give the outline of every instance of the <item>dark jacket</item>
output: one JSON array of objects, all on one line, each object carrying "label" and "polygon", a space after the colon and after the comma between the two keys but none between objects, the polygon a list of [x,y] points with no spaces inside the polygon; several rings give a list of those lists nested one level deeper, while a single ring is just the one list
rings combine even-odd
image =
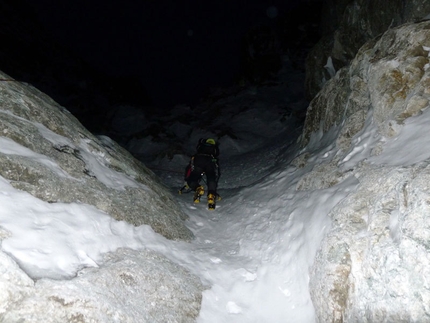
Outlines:
[{"label": "dark jacket", "polygon": [[218,180],[220,176],[220,170],[218,162],[219,150],[218,145],[214,145],[206,143],[206,139],[201,138],[199,141],[196,148],[197,152],[192,157],[190,161],[185,170],[185,179],[186,181],[194,170],[200,173],[203,172],[211,173],[214,171],[216,180]]},{"label": "dark jacket", "polygon": [[196,149],[197,151],[196,155],[209,155],[213,157],[211,158],[215,158],[217,159],[219,155],[219,150],[218,145],[214,145],[206,143],[206,139],[200,139]]}]

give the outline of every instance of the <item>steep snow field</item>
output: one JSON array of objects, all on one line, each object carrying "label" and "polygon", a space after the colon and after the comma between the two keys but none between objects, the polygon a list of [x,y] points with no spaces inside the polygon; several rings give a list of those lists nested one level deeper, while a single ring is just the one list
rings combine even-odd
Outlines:
[{"label": "steep snow field", "polygon": [[[88,205],[44,202],[22,191],[15,190],[5,179],[0,178],[0,224],[12,234],[3,240],[1,249],[13,256],[31,277],[60,279],[74,277],[83,267],[100,267],[103,253],[122,247],[137,249],[148,248],[159,252],[196,274],[208,288],[203,295],[202,308],[198,319],[200,323],[283,322],[311,323],[316,320],[308,288],[309,270],[322,239],[332,225],[328,214],[333,207],[356,188],[358,181],[352,176],[327,189],[301,191],[296,189],[299,179],[319,164],[329,162],[336,154],[335,140],[338,129],[334,128],[324,135],[315,132],[307,148],[300,149],[296,143],[300,133],[300,126],[292,116],[284,117],[284,105],[298,103],[289,99],[295,95],[294,81],[289,87],[282,83],[283,90],[270,93],[272,99],[278,96],[276,105],[260,96],[257,90],[250,89],[230,100],[229,111],[217,117],[216,123],[231,125],[237,136],[236,140],[224,135],[220,140],[222,176],[219,183],[219,192],[222,197],[215,211],[207,211],[204,198],[199,205],[192,204],[192,194],[176,194],[183,183],[183,170],[189,157],[179,154],[169,158],[156,159],[149,165],[178,199],[180,206],[190,217],[185,224],[195,233],[196,239],[190,243],[170,241],[157,234],[148,226],[135,227],[122,221],[116,221],[101,211]],[[379,137],[370,117],[361,132],[352,139],[352,148],[340,167],[351,167],[368,158],[369,162],[380,164],[409,164],[418,162],[430,157],[427,138],[421,134],[430,132],[430,113],[428,108],[420,116],[409,118],[398,136],[388,139]],[[12,141],[1,138],[0,153],[19,155],[38,160],[58,172],[58,166],[43,156],[36,154]],[[211,136],[206,129],[197,129],[190,135],[184,131],[183,143],[193,149],[199,137]],[[89,156],[92,174],[106,174],[101,156]],[[66,139],[43,128],[39,128],[42,135],[54,143],[60,143]],[[111,173],[116,185],[141,185],[128,178]],[[241,106],[251,95],[255,104],[244,112]],[[378,143],[382,152],[379,156],[369,158],[370,152]],[[301,165],[294,158],[306,154],[307,161]],[[403,151],[399,160],[399,151]]]},{"label": "steep snow field", "polygon": [[215,212],[207,211],[204,199],[201,204],[193,205],[191,194],[184,194],[178,197],[183,208],[190,216],[189,226],[198,238],[187,248],[191,254],[186,257],[176,254],[177,261],[185,265],[212,287],[205,292],[199,322],[314,322],[314,312],[308,289],[308,271],[323,236],[330,226],[329,211],[354,188],[357,182],[355,178],[351,178],[336,186],[326,190],[316,191],[296,191],[296,185],[299,179],[321,161],[325,161],[334,155],[335,151],[332,144],[320,147],[307,147],[313,150],[313,160],[306,168],[298,168],[290,165],[291,157],[300,153],[293,140],[289,149],[285,142],[288,137],[286,133],[281,133],[270,141],[272,145],[247,154],[226,159],[223,163],[223,171],[219,192],[222,197]]}]

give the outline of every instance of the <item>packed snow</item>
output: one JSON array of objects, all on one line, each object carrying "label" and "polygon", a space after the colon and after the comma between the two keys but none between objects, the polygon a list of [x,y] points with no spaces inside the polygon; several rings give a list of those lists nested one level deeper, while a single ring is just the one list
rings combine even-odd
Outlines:
[{"label": "packed snow", "polygon": [[[236,122],[242,134],[260,133],[261,137],[249,136],[247,140],[232,140],[224,137],[220,141],[222,176],[219,183],[219,193],[222,198],[215,211],[207,211],[204,199],[201,204],[193,205],[191,194],[176,194],[183,183],[182,173],[185,166],[183,156],[177,156],[171,160],[160,161],[157,173],[176,196],[181,207],[190,217],[186,224],[197,237],[191,243],[171,241],[157,234],[148,226],[135,227],[125,222],[116,220],[92,206],[74,203],[46,203],[25,192],[14,189],[6,179],[0,177],[0,224],[12,234],[2,241],[2,250],[11,255],[32,278],[69,279],[77,275],[82,268],[99,266],[103,253],[122,247],[135,249],[148,248],[161,253],[200,277],[203,283],[211,287],[203,293],[202,309],[197,321],[202,323],[223,322],[287,322],[308,323],[316,321],[308,287],[309,270],[322,239],[331,226],[329,211],[357,187],[357,179],[352,176],[330,188],[310,191],[297,191],[296,185],[301,177],[317,165],[329,161],[337,154],[335,140],[338,128],[334,128],[325,134],[315,133],[307,147],[301,149],[297,143],[299,125],[282,126],[276,118],[267,117],[270,113],[278,114],[277,107],[269,104],[260,110],[250,110],[233,120],[227,114],[225,123]],[[341,167],[351,167],[365,159],[377,164],[412,164],[430,157],[430,151],[422,148],[422,144],[429,146],[428,138],[419,134],[430,133],[430,108],[420,116],[409,118],[397,136],[392,138],[379,137],[370,115],[363,130],[353,138],[353,147]],[[88,154],[87,159],[93,173],[107,184],[119,187],[142,185],[127,177],[107,172],[102,159]],[[8,139],[0,137],[0,152],[32,158],[50,167],[56,172],[62,172],[54,162]],[[39,132],[55,144],[61,145],[66,138],[51,133],[39,125]],[[293,158],[306,152],[311,153],[304,168],[295,167],[291,162]],[[382,154],[370,158],[370,151],[377,145],[382,146]]]}]

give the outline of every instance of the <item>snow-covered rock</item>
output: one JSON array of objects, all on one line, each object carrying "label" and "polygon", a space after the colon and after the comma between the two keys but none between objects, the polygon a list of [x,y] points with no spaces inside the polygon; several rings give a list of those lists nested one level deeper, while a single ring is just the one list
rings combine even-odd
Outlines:
[{"label": "snow-covered rock", "polygon": [[333,62],[334,68],[338,70],[349,64],[363,44],[378,36],[391,28],[396,27],[405,23],[416,22],[426,18],[430,13],[430,3],[426,0],[412,0],[408,1],[396,0],[390,1],[388,6],[385,0],[330,0],[324,2],[321,18],[321,29],[323,36],[309,54],[306,63],[306,79],[305,83],[307,96],[309,100],[315,97],[325,83],[331,76],[325,67],[329,59]]},{"label": "snow-covered rock", "polygon": [[[401,28],[391,29],[382,36],[367,43],[361,48],[357,56],[348,67],[343,68],[326,84],[324,89],[311,102],[307,112],[304,131],[303,140],[307,143],[311,133],[317,132],[320,128],[325,132],[334,125],[349,124],[350,129],[342,134],[343,140],[354,135],[364,125],[364,116],[362,111],[372,110],[380,128],[384,135],[392,136],[397,133],[398,125],[406,118],[419,112],[428,105],[426,85],[426,75],[429,49],[427,44],[428,34],[426,30],[426,22],[419,24],[408,24]],[[352,126],[347,118],[354,118],[357,123]]]},{"label": "snow-covered rock", "polygon": [[1,306],[0,311],[0,322],[44,322],[48,323],[67,322],[176,322],[194,322],[199,312],[203,287],[198,278],[166,258],[152,251],[147,250],[135,251],[128,249],[120,249],[115,252],[105,254],[101,268],[88,268],[81,271],[78,277],[71,280],[60,280],[42,279],[34,282],[15,266],[14,262],[3,253],[0,254],[2,260],[1,264],[2,282],[3,287],[0,291]]},{"label": "snow-covered rock", "polygon": [[[429,69],[430,21],[408,24],[389,30],[380,37],[365,44],[350,65],[342,69],[329,81],[310,104],[302,140],[312,143],[314,135],[332,132],[337,133],[336,143],[338,151],[335,156],[315,167],[298,182],[297,189],[302,190],[322,189],[333,186],[353,175],[359,182],[357,189],[333,208],[329,215],[332,220],[332,227],[323,241],[312,268],[310,279],[310,291],[319,322],[426,322],[430,320],[428,276],[430,265],[430,254],[429,250],[430,230],[428,223],[430,192],[430,156],[424,148],[422,153],[415,152],[421,150],[416,147],[428,133],[420,133],[419,123],[429,123],[430,77]],[[392,158],[396,151],[408,154],[408,144],[415,150],[414,156]],[[308,161],[304,155],[296,159],[295,164],[304,167]],[[414,120],[415,129],[407,130],[409,120]],[[407,143],[406,147],[397,145],[399,141]]]},{"label": "snow-covered rock", "polygon": [[[108,137],[96,137],[88,131],[66,110],[32,86],[16,81],[0,82],[0,178],[2,185],[2,213],[15,212],[20,215],[12,221],[5,221],[5,214],[1,214],[0,233],[0,322],[193,322],[199,311],[203,287],[198,278],[160,254],[135,243],[107,241],[94,255],[101,253],[104,257],[95,259],[90,248],[101,238],[125,240],[118,230],[128,230],[135,242],[138,232],[156,232],[170,240],[189,241],[195,236],[183,223],[187,217],[168,190],[153,173]],[[70,251],[54,244],[55,237],[49,235],[62,235],[65,243],[70,239]],[[82,235],[82,245],[78,247],[68,235],[73,233]],[[87,220],[91,230],[87,232],[77,225]],[[111,247],[120,244],[134,246],[136,250]],[[13,194],[21,201],[22,213],[19,206],[10,199]],[[24,245],[25,241],[45,244],[45,247]],[[58,230],[55,234],[47,229],[54,223]],[[66,204],[72,211],[68,215],[62,211]],[[0,71],[0,78],[11,80],[9,76]],[[71,249],[76,249],[76,255],[68,259]],[[55,265],[50,268],[44,266],[43,260]],[[14,235],[21,231],[22,243]],[[91,217],[99,217],[97,221],[90,221]]]},{"label": "snow-covered rock", "polygon": [[[149,224],[157,232],[168,238],[190,240],[193,234],[182,223],[186,216],[178,207],[170,194],[153,173],[112,140],[106,137],[97,138],[84,128],[70,113],[33,87],[14,82],[0,82],[1,115],[0,128],[2,136],[0,140],[13,144],[14,148],[0,149],[0,175],[11,182],[14,187],[26,191],[39,198],[50,203],[63,202],[78,202],[93,205],[118,220],[124,220],[135,225]],[[9,78],[2,73],[3,78]]]}]

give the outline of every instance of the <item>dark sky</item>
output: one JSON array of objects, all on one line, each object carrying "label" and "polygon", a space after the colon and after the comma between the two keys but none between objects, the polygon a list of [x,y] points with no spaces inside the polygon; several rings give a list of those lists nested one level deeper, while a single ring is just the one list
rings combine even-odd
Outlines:
[{"label": "dark sky", "polygon": [[210,86],[229,86],[240,71],[240,47],[243,36],[250,27],[259,23],[273,24],[276,20],[273,8],[277,9],[279,15],[296,5],[299,0],[256,0],[252,1],[240,0],[196,0],[192,1],[170,0],[124,0],[118,1],[108,0],[102,1],[80,0],[39,0],[30,2],[42,23],[50,30],[57,39],[64,43],[92,65],[112,75],[138,75],[152,98],[155,105],[172,106],[178,103],[195,103]]}]

